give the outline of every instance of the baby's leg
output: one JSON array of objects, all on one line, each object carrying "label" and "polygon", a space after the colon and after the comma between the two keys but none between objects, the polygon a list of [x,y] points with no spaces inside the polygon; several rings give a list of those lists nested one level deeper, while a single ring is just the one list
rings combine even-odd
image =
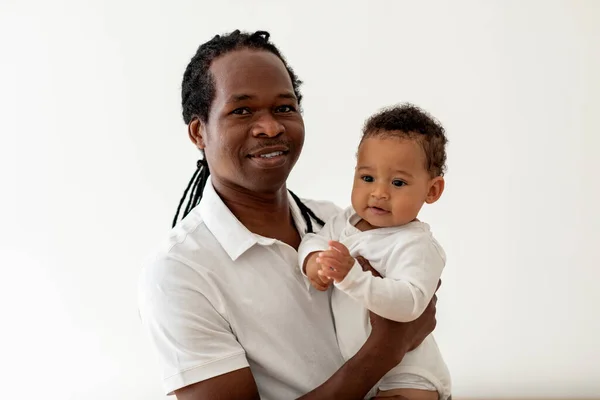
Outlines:
[{"label": "baby's leg", "polygon": [[438,400],[439,396],[437,391],[426,390],[418,389],[402,388],[400,389],[394,389],[382,391],[378,391],[377,397],[385,397],[402,396],[409,400]]},{"label": "baby's leg", "polygon": [[422,376],[409,373],[401,373],[394,375],[386,375],[380,383],[377,397],[386,397],[401,396],[409,400],[439,400],[440,398],[437,388],[432,382]]}]

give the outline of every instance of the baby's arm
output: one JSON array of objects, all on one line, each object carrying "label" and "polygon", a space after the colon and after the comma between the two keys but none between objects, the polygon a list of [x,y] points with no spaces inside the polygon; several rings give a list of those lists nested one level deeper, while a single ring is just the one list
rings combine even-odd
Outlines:
[{"label": "baby's arm", "polygon": [[308,255],[305,260],[304,265],[304,271],[306,276],[309,280],[313,287],[318,290],[323,291],[327,290],[333,282],[332,280],[322,275],[318,272],[321,270],[321,264],[317,261],[319,252],[313,252]]},{"label": "baby's arm", "polygon": [[[336,287],[364,305],[369,310],[385,318],[399,322],[409,322],[419,317],[424,311],[434,294],[446,260],[429,237],[416,237],[412,242],[402,244],[393,249],[390,255],[385,262],[386,267],[386,276],[382,278],[375,277],[369,272],[364,272],[356,261],[344,279],[340,283],[335,283]],[[334,272],[323,269],[322,274],[332,278]]]},{"label": "baby's arm", "polygon": [[318,274],[321,266],[317,261],[318,253],[328,249],[330,240],[337,240],[341,232],[345,225],[348,209],[330,219],[318,233],[309,233],[304,236],[298,250],[299,266],[302,272],[310,281],[313,286],[319,290],[325,290],[331,285],[332,280]]},{"label": "baby's arm", "polygon": [[357,261],[351,256],[347,247],[341,243],[336,241],[330,241],[328,250],[315,254],[317,255],[316,262],[322,267],[318,272],[319,276],[330,281],[332,280],[336,283],[343,281]]}]

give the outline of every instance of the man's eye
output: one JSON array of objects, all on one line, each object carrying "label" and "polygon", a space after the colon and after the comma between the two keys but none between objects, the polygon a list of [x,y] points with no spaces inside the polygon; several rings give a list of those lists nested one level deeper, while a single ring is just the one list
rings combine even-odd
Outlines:
[{"label": "man's eye", "polygon": [[362,176],[361,179],[366,182],[370,183],[374,181],[374,178],[372,176],[366,175],[364,176]]},{"label": "man's eye", "polygon": [[240,108],[236,109],[231,112],[233,114],[241,115],[245,115],[250,114],[250,110],[249,109],[244,107],[245,108]]},{"label": "man's eye", "polygon": [[401,187],[405,185],[407,184],[404,181],[400,180],[394,180],[393,179],[392,184],[397,187]]},{"label": "man's eye", "polygon": [[295,111],[295,109],[293,106],[287,105],[283,105],[276,108],[276,111],[282,113],[286,113]]}]

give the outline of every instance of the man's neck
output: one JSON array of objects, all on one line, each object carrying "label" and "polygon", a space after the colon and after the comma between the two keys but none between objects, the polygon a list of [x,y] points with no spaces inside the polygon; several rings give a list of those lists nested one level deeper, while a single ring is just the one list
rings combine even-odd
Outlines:
[{"label": "man's neck", "polygon": [[242,188],[220,183],[216,179],[213,183],[215,190],[228,208],[247,229],[255,234],[280,240],[295,248],[299,245],[300,237],[292,220],[288,195],[286,185],[271,193],[260,193],[252,192]]}]

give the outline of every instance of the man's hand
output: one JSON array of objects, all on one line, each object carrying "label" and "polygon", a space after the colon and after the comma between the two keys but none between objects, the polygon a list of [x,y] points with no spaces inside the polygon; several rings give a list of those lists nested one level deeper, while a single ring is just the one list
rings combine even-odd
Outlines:
[{"label": "man's hand", "polygon": [[322,276],[333,280],[337,283],[341,282],[346,276],[355,263],[355,259],[350,254],[346,246],[339,242],[335,241],[329,241],[330,249],[319,253],[317,261],[322,267],[318,273]]},{"label": "man's hand", "polygon": [[309,255],[306,259],[305,264],[305,271],[308,278],[312,286],[316,289],[320,291],[326,291],[333,282],[332,280],[317,273],[321,270],[321,265],[317,261],[318,256],[318,252],[314,252]]}]

